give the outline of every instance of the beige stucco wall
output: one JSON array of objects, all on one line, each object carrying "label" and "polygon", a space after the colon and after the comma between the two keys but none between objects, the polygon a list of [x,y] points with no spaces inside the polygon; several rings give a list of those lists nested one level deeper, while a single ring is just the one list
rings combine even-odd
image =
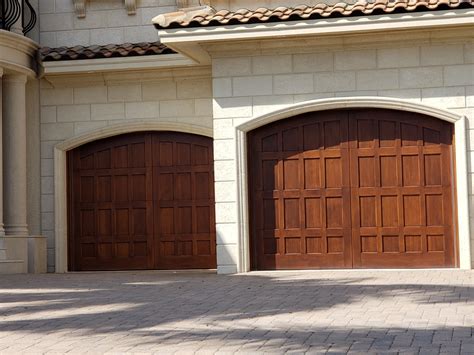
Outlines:
[{"label": "beige stucco wall", "polygon": [[63,77],[59,82],[48,77],[42,80],[40,100],[41,104],[41,227],[42,233],[48,239],[48,271],[54,271],[55,230],[54,161],[54,146],[66,140],[99,130],[105,127],[131,122],[137,123],[155,121],[159,122],[182,123],[212,129],[212,95],[210,70],[206,68],[194,68],[177,70],[109,74],[105,78],[99,75],[72,77]]},{"label": "beige stucco wall", "polygon": [[86,14],[84,18],[78,18],[72,0],[39,0],[39,15],[40,41],[41,45],[50,47],[83,45],[102,44],[118,44],[127,42],[158,41],[157,31],[151,24],[151,18],[162,13],[176,11],[176,0],[137,0],[137,9],[135,15],[128,15],[124,0],[94,0],[86,1]]},{"label": "beige stucco wall", "polygon": [[[336,97],[376,96],[394,98],[409,102],[415,102],[452,111],[468,118],[468,131],[470,222],[474,229],[474,185],[473,181],[474,163],[474,47],[472,38],[449,37],[449,33],[422,33],[411,35],[364,38],[355,37],[319,40],[315,39],[276,41],[236,45],[214,45],[209,47],[213,55],[213,100],[215,151],[216,207],[218,265],[220,273],[242,271],[242,246],[238,239],[242,232],[237,201],[237,176],[241,174],[237,160],[235,127],[265,114],[301,102]],[[474,236],[471,232],[471,245],[474,245]]]}]

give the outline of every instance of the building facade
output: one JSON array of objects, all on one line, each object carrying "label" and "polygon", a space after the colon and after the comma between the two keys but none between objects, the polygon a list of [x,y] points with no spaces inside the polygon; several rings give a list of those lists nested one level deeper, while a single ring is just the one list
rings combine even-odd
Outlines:
[{"label": "building facade", "polygon": [[220,274],[272,269],[449,267],[471,269],[474,265],[473,132],[474,110],[474,1],[324,1],[308,0],[304,6],[297,1],[146,0],[42,0],[38,3],[3,0],[2,4],[18,3],[23,12],[36,11],[39,23],[23,35],[29,16],[0,31],[0,65],[2,72],[3,214],[4,235],[0,235],[0,272],[58,272],[94,270],[216,268]]}]

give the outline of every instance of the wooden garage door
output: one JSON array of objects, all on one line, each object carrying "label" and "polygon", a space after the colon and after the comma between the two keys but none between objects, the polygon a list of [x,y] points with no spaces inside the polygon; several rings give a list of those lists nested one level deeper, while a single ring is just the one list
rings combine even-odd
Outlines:
[{"label": "wooden garage door", "polygon": [[68,153],[68,162],[69,270],[175,269],[188,268],[212,268],[216,267],[212,142],[210,138],[181,133],[155,132],[122,135],[87,144]]},{"label": "wooden garage door", "polygon": [[374,109],[372,110],[332,111],[305,114],[262,127],[249,134],[249,186],[251,213],[251,260],[253,269],[272,269],[376,267],[433,267],[454,266],[452,137],[452,124],[417,114]]}]

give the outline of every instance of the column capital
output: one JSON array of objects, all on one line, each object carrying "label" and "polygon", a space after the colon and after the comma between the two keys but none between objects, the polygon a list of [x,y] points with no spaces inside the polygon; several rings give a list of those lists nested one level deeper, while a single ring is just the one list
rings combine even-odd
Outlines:
[{"label": "column capital", "polygon": [[3,77],[3,82],[6,83],[10,83],[8,82],[15,83],[19,83],[26,84],[27,80],[28,79],[26,74],[5,74]]}]

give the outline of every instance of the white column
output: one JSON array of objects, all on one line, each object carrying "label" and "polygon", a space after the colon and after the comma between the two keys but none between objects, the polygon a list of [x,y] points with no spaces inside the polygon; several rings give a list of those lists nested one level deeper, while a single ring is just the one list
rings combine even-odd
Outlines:
[{"label": "white column", "polygon": [[27,214],[27,174],[26,139],[26,85],[27,79],[26,75],[20,74],[16,75],[5,75],[3,78],[3,143],[4,165],[4,186],[3,191],[6,210],[4,212],[5,233],[8,236],[28,237]]},{"label": "white column", "polygon": [[3,159],[2,146],[3,142],[2,135],[2,121],[3,123],[2,116],[2,101],[3,103],[2,96],[2,86],[3,68],[0,68],[0,238],[4,237],[5,235],[3,217]]}]

